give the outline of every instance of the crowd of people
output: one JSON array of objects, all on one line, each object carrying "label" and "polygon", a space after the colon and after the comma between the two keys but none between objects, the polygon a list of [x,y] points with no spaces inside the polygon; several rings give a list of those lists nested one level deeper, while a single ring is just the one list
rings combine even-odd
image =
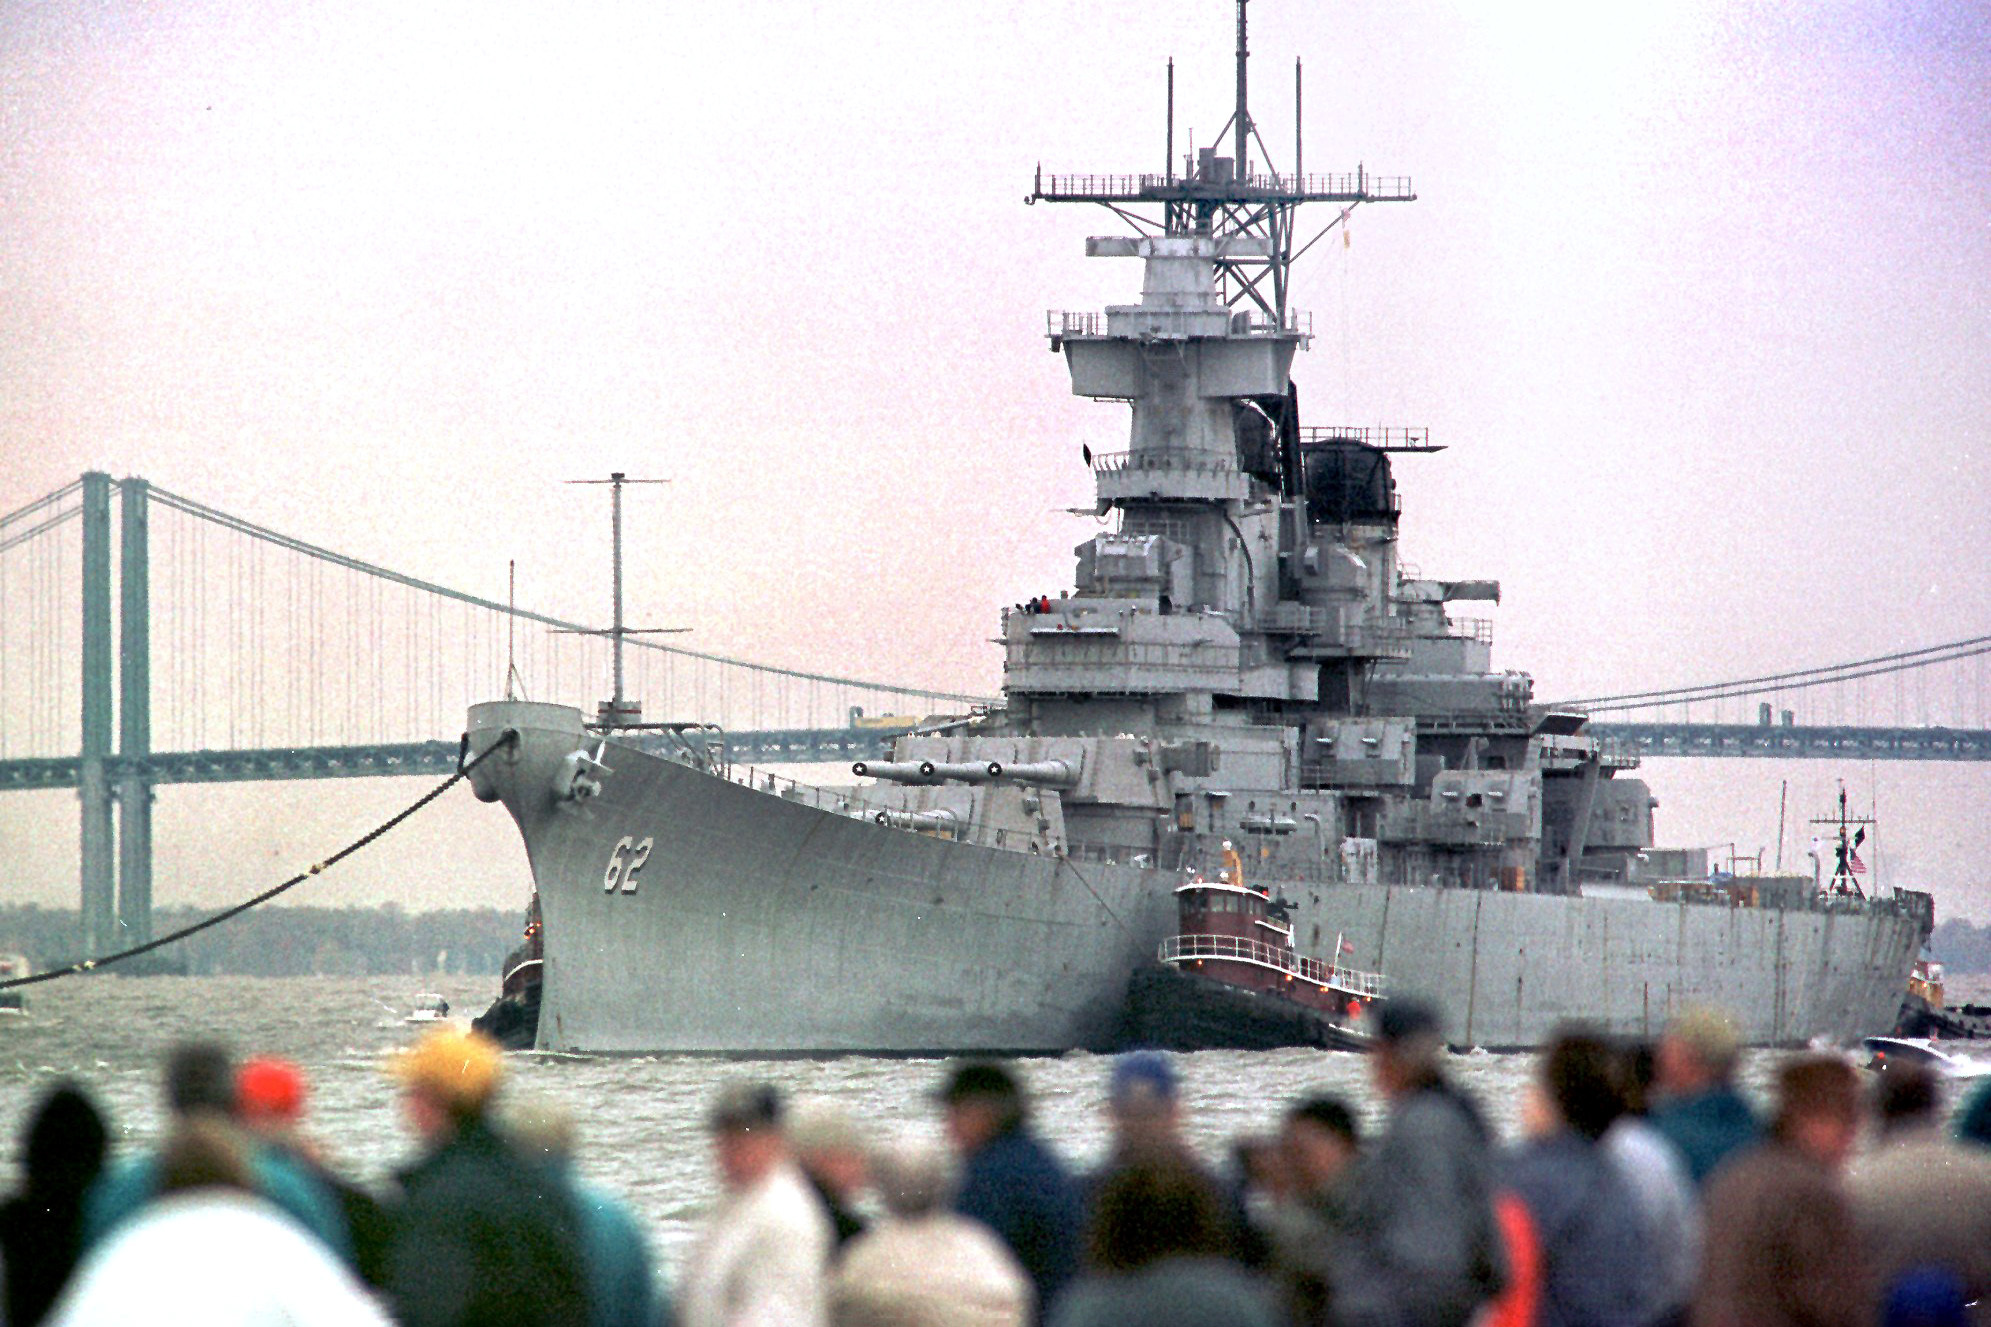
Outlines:
[{"label": "crowd of people", "polygon": [[1651,1046],[1568,1027],[1538,1055],[1513,1143],[1498,1140],[1474,1098],[1450,1079],[1438,1015],[1413,1000],[1380,1009],[1368,1069],[1385,1111],[1378,1129],[1336,1095],[1310,1095],[1287,1106],[1275,1136],[1242,1141],[1215,1167],[1188,1143],[1176,1063],[1154,1051],[1118,1056],[1102,1093],[1112,1146],[1091,1173],[1074,1173],[1036,1129],[1018,1067],[984,1060],[953,1065],[936,1089],[945,1138],[880,1137],[830,1101],[789,1102],[768,1083],[734,1082],[719,1091],[706,1117],[718,1192],[669,1287],[632,1209],[574,1172],[572,1120],[552,1106],[502,1100],[503,1055],[479,1034],[439,1028],[390,1063],[419,1155],[380,1193],[329,1168],[302,1130],[307,1086],[297,1066],[271,1058],[235,1065],[220,1046],[187,1044],[170,1053],[164,1087],[171,1120],[155,1150],[111,1160],[105,1122],[82,1089],[65,1083],[45,1094],[26,1128],[20,1191],[0,1209],[0,1324],[82,1327],[131,1322],[687,1327],[1174,1327],[1628,1327],[1978,1323],[1991,1313],[1991,1147],[1945,1133],[1942,1083],[1915,1065],[1864,1078],[1843,1056],[1798,1055],[1781,1064],[1767,1121],[1735,1086],[1740,1044],[1732,1021],[1710,1009],[1685,1010]]}]

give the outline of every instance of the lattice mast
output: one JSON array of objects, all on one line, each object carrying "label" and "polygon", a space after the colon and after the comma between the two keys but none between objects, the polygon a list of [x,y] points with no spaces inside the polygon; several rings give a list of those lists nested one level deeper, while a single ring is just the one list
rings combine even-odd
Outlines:
[{"label": "lattice mast", "polygon": [[[1213,145],[1186,154],[1177,175],[1174,148],[1174,61],[1168,67],[1167,147],[1164,173],[1131,175],[1044,175],[1040,164],[1029,201],[1096,203],[1118,214],[1143,235],[1200,236],[1242,243],[1220,243],[1217,268],[1224,302],[1234,308],[1248,302],[1274,326],[1289,326],[1288,299],[1290,265],[1330,231],[1344,224],[1353,208],[1361,203],[1415,201],[1409,177],[1372,177],[1360,163],[1352,173],[1307,175],[1302,163],[1302,66],[1295,60],[1294,99],[1294,161],[1291,173],[1280,174],[1248,108],[1248,0],[1238,0],[1234,110],[1215,141],[1231,135],[1233,156],[1223,157]],[[1308,202],[1338,205],[1337,215],[1298,246],[1298,213]],[[1143,215],[1137,208],[1159,209],[1159,216]]]}]

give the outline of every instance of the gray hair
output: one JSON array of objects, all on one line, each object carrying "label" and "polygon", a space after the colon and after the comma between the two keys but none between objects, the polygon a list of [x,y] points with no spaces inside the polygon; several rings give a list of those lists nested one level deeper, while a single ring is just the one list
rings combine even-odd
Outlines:
[{"label": "gray hair", "polygon": [[903,1138],[890,1141],[876,1148],[871,1156],[872,1174],[877,1193],[892,1216],[904,1219],[927,1215],[946,1206],[952,1198],[957,1174],[951,1152],[936,1140]]},{"label": "gray hair", "polygon": [[805,1098],[791,1107],[787,1119],[787,1138],[792,1149],[800,1154],[864,1152],[866,1141],[863,1132],[850,1113],[835,1102],[820,1098]]}]

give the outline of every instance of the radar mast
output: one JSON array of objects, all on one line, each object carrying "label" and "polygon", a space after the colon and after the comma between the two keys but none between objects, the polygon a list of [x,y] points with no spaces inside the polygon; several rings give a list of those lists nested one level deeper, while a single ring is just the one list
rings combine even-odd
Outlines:
[{"label": "radar mast", "polygon": [[[1248,108],[1247,0],[1237,0],[1235,109],[1215,140],[1232,137],[1232,156],[1220,156],[1214,145],[1188,153],[1178,175],[1174,155],[1174,61],[1169,64],[1167,148],[1164,173],[1127,175],[1045,175],[1040,164],[1028,201],[1095,203],[1113,211],[1143,236],[1199,236],[1219,240],[1216,263],[1222,297],[1228,308],[1248,303],[1275,326],[1288,326],[1289,275],[1292,262],[1347,219],[1355,206],[1369,202],[1410,202],[1416,197],[1408,176],[1371,176],[1359,162],[1352,174],[1305,174],[1301,154],[1302,70],[1296,59],[1294,89],[1295,133],[1294,163],[1289,173],[1280,174]],[[1302,242],[1298,242],[1299,209],[1310,202],[1339,205],[1336,216]]]}]

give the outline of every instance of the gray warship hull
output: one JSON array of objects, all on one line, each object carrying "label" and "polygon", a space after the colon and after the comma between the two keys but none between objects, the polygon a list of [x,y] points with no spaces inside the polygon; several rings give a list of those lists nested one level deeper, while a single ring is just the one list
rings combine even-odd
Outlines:
[{"label": "gray warship hull", "polygon": [[[595,745],[572,708],[501,701],[472,710],[471,749],[480,752],[509,729],[519,740],[475,771],[478,795],[507,804],[526,842],[545,921],[545,988],[539,1047],[592,1052],[887,1053],[1052,1052],[1111,1044],[1131,977],[1172,929],[1174,872],[991,848],[885,826],[612,742],[602,749],[600,792],[578,803],[553,793],[564,758]],[[1709,1001],[1733,1012],[1750,1043],[1787,1046],[1819,1037],[1843,1041],[1891,1026],[1925,925],[1905,911],[1784,909],[1404,886],[1337,884],[1324,891],[1317,913],[1371,963],[1442,1007],[1453,1045],[1516,1048],[1541,1044],[1560,1021],[1580,1019],[1614,1033],[1651,1035],[1680,1004]],[[616,859],[646,840],[652,845],[632,877],[609,880]]]}]

